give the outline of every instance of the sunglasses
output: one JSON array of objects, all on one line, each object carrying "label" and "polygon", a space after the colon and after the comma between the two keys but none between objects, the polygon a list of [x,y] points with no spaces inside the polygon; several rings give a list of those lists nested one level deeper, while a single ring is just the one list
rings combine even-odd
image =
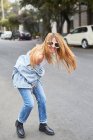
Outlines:
[{"label": "sunglasses", "polygon": [[60,48],[59,43],[47,42],[47,44],[53,47],[52,45],[55,44],[55,48]]}]

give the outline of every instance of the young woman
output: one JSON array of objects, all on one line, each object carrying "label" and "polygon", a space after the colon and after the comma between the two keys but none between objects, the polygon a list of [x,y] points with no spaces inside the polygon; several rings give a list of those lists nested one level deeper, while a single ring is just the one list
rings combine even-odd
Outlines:
[{"label": "young woman", "polygon": [[34,105],[34,102],[32,94],[34,94],[36,98],[38,104],[39,118],[39,131],[43,132],[49,135],[53,135],[55,134],[53,130],[49,127],[48,128],[47,121],[46,102],[46,97],[43,88],[41,84],[40,79],[44,74],[45,72],[43,66],[43,61],[47,61],[49,64],[53,64],[56,63],[60,65],[62,62],[68,71],[69,72],[71,72],[76,69],[76,61],[75,57],[73,53],[67,45],[64,40],[62,36],[58,33],[48,33],[43,43],[39,45],[37,45],[25,55],[21,55],[18,59],[14,67],[13,73],[12,77],[14,86],[17,88],[22,97],[24,104],[21,110],[15,123],[17,133],[18,137],[23,138],[25,137],[25,132],[23,127],[23,123],[26,122],[27,119]]}]

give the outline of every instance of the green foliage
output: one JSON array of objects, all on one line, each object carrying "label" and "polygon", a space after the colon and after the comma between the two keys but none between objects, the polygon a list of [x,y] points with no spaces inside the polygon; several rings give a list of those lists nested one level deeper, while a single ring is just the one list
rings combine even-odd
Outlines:
[{"label": "green foliage", "polygon": [[7,0],[3,0],[4,9],[5,11],[9,9],[11,7],[11,3]]},{"label": "green foliage", "polygon": [[[9,0],[3,0],[3,6],[4,18],[6,19],[2,19],[2,11],[0,11],[0,16],[1,16],[0,20],[1,18],[0,25],[4,27],[5,27],[10,30],[10,29],[14,27],[18,27],[17,15],[16,17],[15,14],[16,16],[16,11],[14,14],[13,10],[16,9],[15,10],[17,9],[17,5],[15,1],[15,4],[10,3]],[[13,7],[11,6],[15,6],[15,8]],[[0,4],[1,4],[1,3],[0,2]],[[14,9],[13,9],[13,8],[14,8]]]},{"label": "green foliage", "polygon": [[[76,8],[74,5],[76,4],[78,0],[45,0],[47,1],[41,0],[22,0],[21,3],[22,5],[31,4],[37,8],[38,8],[39,12],[39,18],[42,18],[43,19],[44,31],[45,33],[45,31],[50,32],[51,30],[51,26],[50,22],[51,20],[55,20],[58,24],[57,24],[58,26],[62,24],[62,20],[61,16],[62,17],[69,22],[69,15],[71,15],[75,12]],[[59,31],[60,32],[61,32],[60,28]]]},{"label": "green foliage", "polygon": [[57,22],[58,32],[62,32],[62,26],[65,20],[66,20],[68,24],[67,23],[68,27],[68,33],[70,30],[69,31],[70,27],[70,21],[69,17],[73,15],[76,11],[78,6],[79,6],[80,3],[84,3],[88,6],[88,10],[91,10],[92,12],[93,8],[93,0],[44,0],[46,1],[42,0],[21,0],[21,5],[31,4],[35,7],[38,8],[39,12],[39,18],[42,18],[43,19],[44,27],[44,33],[45,31],[49,32],[50,30],[50,22],[51,20],[55,20]]},{"label": "green foliage", "polygon": [[35,12],[31,10],[30,12],[26,11],[24,11],[21,15],[20,14],[17,18],[19,22],[19,23],[24,25],[24,29],[28,31],[33,35],[33,34],[37,34],[39,29],[37,28],[39,28],[38,25],[39,27],[38,20],[38,19]]},{"label": "green foliage", "polygon": [[18,16],[13,15],[8,17],[9,21],[9,23],[12,25],[10,26],[17,27],[18,27],[19,23],[20,24],[18,20]]},{"label": "green foliage", "polygon": [[17,27],[18,28],[19,23],[16,15],[16,18],[15,16],[11,16],[13,17],[9,17],[8,19],[2,19],[0,22],[0,26],[5,27],[8,29],[12,30],[13,28]]},{"label": "green foliage", "polygon": [[1,26],[9,28],[10,24],[9,26],[9,20],[8,19],[4,19],[0,21],[0,24]]}]

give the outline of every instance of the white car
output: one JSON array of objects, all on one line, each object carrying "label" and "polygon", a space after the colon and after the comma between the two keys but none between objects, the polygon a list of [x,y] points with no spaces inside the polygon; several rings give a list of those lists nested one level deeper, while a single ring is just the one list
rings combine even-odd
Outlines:
[{"label": "white car", "polygon": [[4,31],[1,35],[1,39],[11,39],[12,37],[12,32],[10,31]]},{"label": "white car", "polygon": [[84,48],[88,48],[89,46],[93,46],[93,25],[90,25],[86,26],[82,26],[75,29],[70,33],[65,36],[64,37],[65,40],[67,44],[72,45],[81,45],[83,49]]}]

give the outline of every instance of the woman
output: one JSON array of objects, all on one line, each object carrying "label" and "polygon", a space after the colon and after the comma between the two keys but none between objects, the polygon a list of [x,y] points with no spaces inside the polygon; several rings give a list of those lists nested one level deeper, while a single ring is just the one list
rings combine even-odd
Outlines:
[{"label": "woman", "polygon": [[49,135],[53,135],[55,134],[53,130],[52,129],[48,127],[47,122],[46,103],[46,99],[43,88],[40,82],[40,78],[44,75],[43,61],[47,61],[49,64],[53,64],[55,63],[60,64],[60,62],[62,62],[68,71],[69,72],[70,72],[76,69],[76,62],[75,57],[73,53],[69,48],[62,37],[59,33],[48,33],[43,43],[35,47],[25,55],[21,55],[18,59],[14,67],[13,73],[12,77],[14,86],[17,88],[18,88],[20,94],[21,94],[24,104],[15,123],[17,133],[18,137],[23,138],[25,137],[25,132],[23,126],[23,124],[27,119],[34,105],[34,101],[32,96],[32,92],[35,96],[38,104],[39,118],[39,122],[40,122],[39,126],[39,130]]}]

